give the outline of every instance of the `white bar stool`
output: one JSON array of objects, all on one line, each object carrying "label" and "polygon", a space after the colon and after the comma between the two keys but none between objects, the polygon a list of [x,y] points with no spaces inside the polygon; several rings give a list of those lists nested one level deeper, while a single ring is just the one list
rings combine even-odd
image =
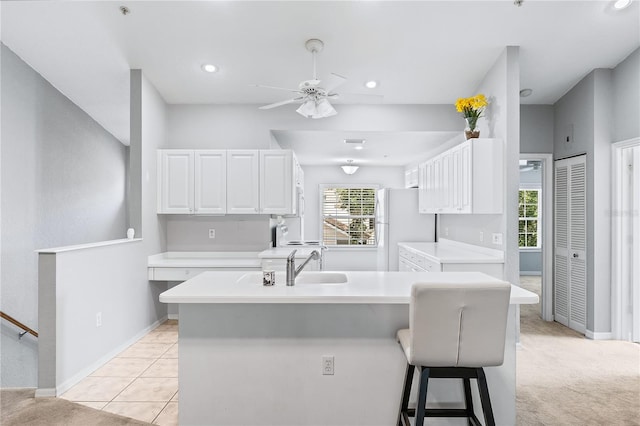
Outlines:
[{"label": "white bar stool", "polygon": [[[495,425],[486,378],[482,367],[497,366],[503,364],[507,318],[511,285],[505,282],[487,282],[481,283],[437,284],[417,283],[412,286],[409,329],[398,330],[397,337],[408,361],[398,423],[399,426],[410,426],[409,417],[415,415],[415,426],[422,426],[426,417],[467,417],[469,424],[476,425],[482,424],[474,413],[471,394],[470,379],[476,378],[486,426]],[[426,409],[427,390],[429,378],[463,378],[465,409]],[[409,409],[408,405],[415,366],[421,367],[417,409]]]}]

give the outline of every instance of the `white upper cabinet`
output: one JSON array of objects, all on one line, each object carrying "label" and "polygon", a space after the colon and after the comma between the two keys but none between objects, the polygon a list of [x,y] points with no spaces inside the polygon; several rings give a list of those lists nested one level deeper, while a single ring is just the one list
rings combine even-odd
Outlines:
[{"label": "white upper cabinet", "polygon": [[303,181],[303,173],[291,150],[169,150],[158,150],[158,213],[169,214],[196,214],[207,215],[230,214],[259,214],[292,215],[297,213],[298,196],[297,191],[302,191]]},{"label": "white upper cabinet", "polygon": [[158,150],[158,180],[157,209],[158,213],[177,214],[188,214],[193,213],[194,188],[194,173],[193,164],[194,154],[192,150],[170,150],[172,151]]},{"label": "white upper cabinet", "polygon": [[260,197],[259,190],[260,186],[259,177],[259,150],[227,150],[227,213],[234,214],[256,214],[260,213]]},{"label": "white upper cabinet", "polygon": [[198,150],[194,152],[195,175],[194,188],[194,213],[199,214],[225,214],[227,210],[226,206],[227,200],[227,185],[226,181],[227,177],[226,150]]},{"label": "white upper cabinet", "polygon": [[448,213],[501,214],[503,210],[504,162],[503,145],[501,140],[493,139],[471,139],[442,153],[420,165],[420,173],[419,212],[424,213]]},{"label": "white upper cabinet", "polygon": [[224,214],[226,210],[226,154],[224,150],[203,150],[199,151],[187,150],[158,150],[158,213],[173,214]]},{"label": "white upper cabinet", "polygon": [[294,161],[293,152],[290,150],[260,150],[260,213],[267,214],[295,214],[295,209],[294,202],[296,195],[296,183],[293,178],[296,173],[296,165]]},{"label": "white upper cabinet", "polygon": [[410,168],[405,169],[405,188],[419,188],[419,166],[415,166]]}]

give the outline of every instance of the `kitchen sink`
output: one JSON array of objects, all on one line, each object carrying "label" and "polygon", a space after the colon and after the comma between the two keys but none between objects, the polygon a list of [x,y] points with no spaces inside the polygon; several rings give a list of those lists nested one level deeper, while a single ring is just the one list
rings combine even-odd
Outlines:
[{"label": "kitchen sink", "polygon": [[[343,284],[347,282],[347,277],[345,273],[340,272],[318,271],[304,271],[300,273],[296,279],[296,285],[315,285],[320,284],[324,285],[331,284]],[[236,281],[240,284],[258,284],[262,285],[262,272],[251,272],[243,275]],[[286,286],[286,273],[283,271],[277,271],[275,275],[276,286]]]}]

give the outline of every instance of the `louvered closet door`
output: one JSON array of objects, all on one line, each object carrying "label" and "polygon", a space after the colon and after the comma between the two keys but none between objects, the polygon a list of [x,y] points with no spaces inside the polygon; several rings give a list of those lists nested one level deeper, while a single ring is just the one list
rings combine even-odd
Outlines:
[{"label": "louvered closet door", "polygon": [[586,190],[586,156],[581,156],[555,161],[555,260],[554,281],[555,317],[556,321],[582,333],[586,330]]}]

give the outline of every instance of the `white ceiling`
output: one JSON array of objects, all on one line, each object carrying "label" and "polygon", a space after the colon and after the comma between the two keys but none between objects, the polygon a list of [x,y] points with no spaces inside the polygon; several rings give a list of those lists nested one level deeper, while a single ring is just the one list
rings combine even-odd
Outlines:
[{"label": "white ceiling", "polygon": [[[621,12],[613,12],[612,1],[565,1],[525,0],[522,7],[515,6],[512,0],[488,1],[308,1],[290,2],[268,1],[121,1],[1,1],[2,41],[122,142],[129,143],[129,69],[141,69],[169,104],[266,104],[288,98],[288,93],[249,86],[255,83],[295,88],[299,81],[312,78],[312,58],[303,45],[308,38],[321,38],[326,48],[318,57],[319,78],[332,71],[349,78],[338,92],[381,94],[385,104],[452,104],[459,96],[469,96],[507,44],[520,46],[521,87],[533,89],[533,95],[523,99],[523,103],[552,104],[593,68],[612,68],[640,45],[640,9],[637,1]],[[321,138],[320,132],[282,132],[278,137],[285,146],[303,138]],[[417,135],[404,132],[396,134],[407,146],[447,135]],[[217,74],[202,73],[201,64],[211,62],[221,67]],[[362,84],[372,78],[380,82],[378,89],[366,90]],[[392,135],[367,135],[372,146]],[[118,7],[125,4],[132,12],[124,17]],[[344,138],[324,132],[324,136]]]}]

